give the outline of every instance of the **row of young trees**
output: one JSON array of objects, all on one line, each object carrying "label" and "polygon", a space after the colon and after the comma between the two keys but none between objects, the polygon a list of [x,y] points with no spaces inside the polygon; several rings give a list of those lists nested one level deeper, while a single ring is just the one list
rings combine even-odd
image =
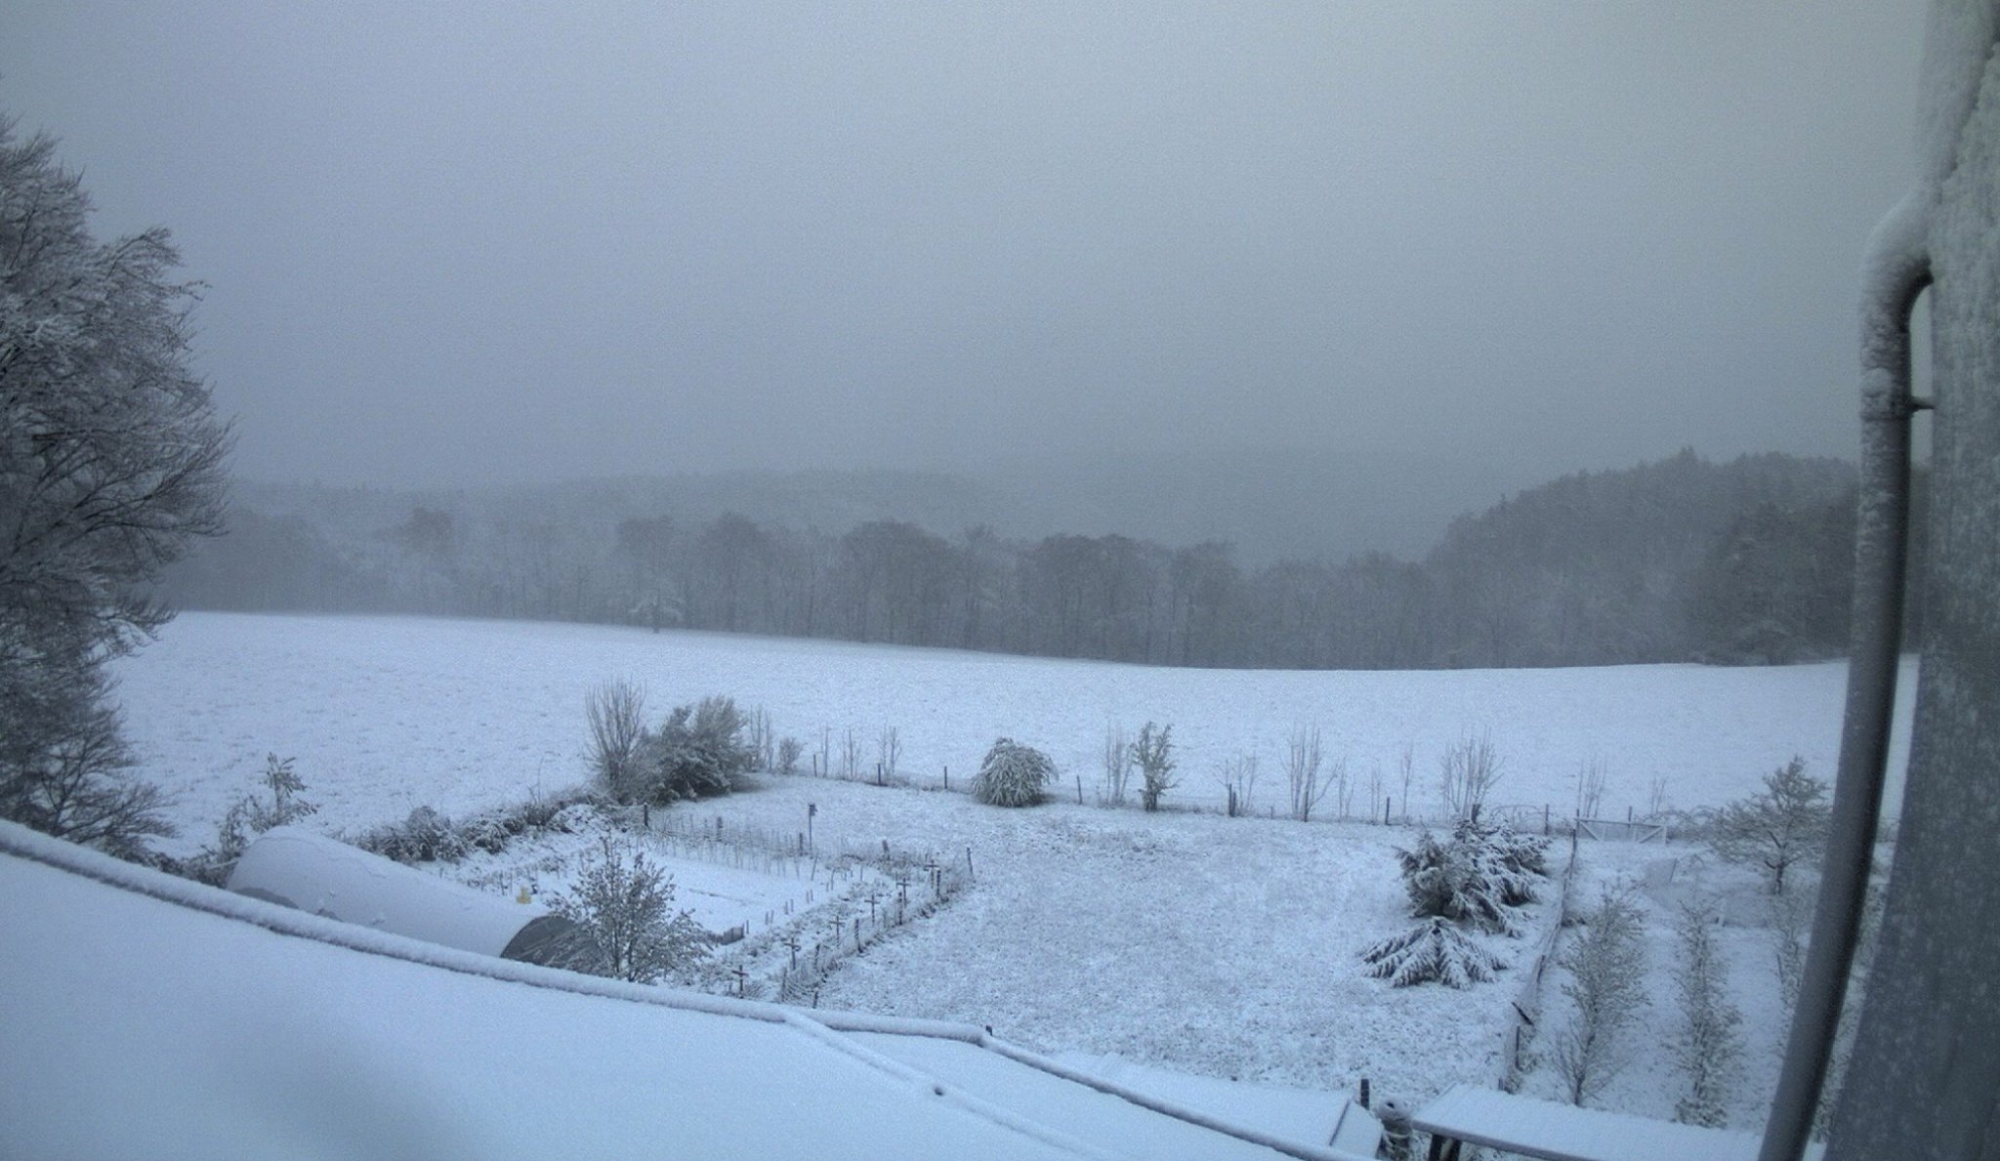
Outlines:
[{"label": "row of young trees", "polygon": [[1246,570],[1224,542],[1175,548],[1118,535],[1006,539],[981,526],[949,538],[905,522],[876,519],[839,534],[769,526],[732,512],[691,526],[662,515],[608,520],[587,508],[543,508],[533,520],[422,504],[370,531],[334,531],[297,512],[281,519],[239,509],[230,536],[174,575],[169,592],[188,607],[419,612],[631,623],[1176,665],[1305,668],[1390,668],[1591,664],[1698,659],[1767,662],[1836,655],[1844,651],[1853,476],[1843,464],[1764,455],[1717,466],[1686,454],[1632,471],[1568,477],[1457,523],[1423,563],[1370,554],[1339,563],[1294,560]]}]

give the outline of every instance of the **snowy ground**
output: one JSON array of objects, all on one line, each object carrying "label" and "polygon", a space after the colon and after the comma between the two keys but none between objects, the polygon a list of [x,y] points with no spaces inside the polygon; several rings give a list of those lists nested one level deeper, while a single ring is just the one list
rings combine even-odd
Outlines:
[{"label": "snowy ground", "polygon": [[[1076,781],[1094,804],[1105,727],[1171,721],[1185,779],[1170,807],[1213,802],[1212,770],[1247,752],[1261,757],[1257,813],[1282,802],[1285,736],[1300,722],[1321,726],[1331,754],[1348,757],[1356,815],[1366,814],[1370,773],[1401,802],[1400,756],[1414,754],[1416,812],[1435,810],[1437,755],[1468,734],[1488,733],[1504,763],[1499,801],[1569,811],[1580,766],[1595,757],[1611,771],[1603,816],[1644,807],[1654,777],[1677,807],[1717,803],[1756,790],[1758,778],[1796,753],[1821,777],[1832,774],[1845,669],[1837,664],[1764,670],[1653,666],[1590,670],[1340,673],[1177,670],[700,634],[500,622],[186,614],[121,669],[121,696],[142,772],[175,794],[183,853],[208,840],[227,803],[251,787],[268,751],[295,758],[323,830],[367,828],[427,804],[454,815],[574,783],[582,773],[584,691],[605,677],[633,677],[650,688],[654,712],[716,692],[769,712],[778,730],[808,740],[853,729],[872,767],[878,734],[898,730],[905,779],[961,785],[997,734],[1046,748],[1061,768],[1064,800],[1025,812],[980,807],[962,795],[807,778],[764,778],[761,790],[682,809],[699,829],[795,836],[812,806],[816,848],[932,853],[971,864],[973,889],[847,963],[825,983],[825,1006],[967,1021],[1029,1046],[1227,1078],[1339,1092],[1368,1076],[1379,1093],[1422,1101],[1454,1081],[1494,1082],[1516,975],[1459,994],[1435,987],[1396,990],[1359,975],[1356,953],[1406,922],[1392,851],[1412,838],[1402,827],[1247,818],[1183,809],[1155,815],[1076,804]],[[756,932],[797,900],[802,879],[775,866],[722,867],[713,857],[675,866],[684,904],[700,901],[712,929],[740,916]],[[1769,1093],[1779,1026],[1767,931],[1744,927],[1725,942],[1751,1048],[1738,1115],[1750,1118]],[[1670,1112],[1677,1091],[1658,1052],[1632,1065],[1603,1103],[1656,1116]],[[1660,848],[1587,845],[1583,897],[1602,879],[1651,883]],[[1655,900],[1652,1040],[1663,1042],[1672,1017],[1667,896]],[[512,892],[535,856],[531,849],[451,872]],[[1495,940],[1519,966],[1531,953],[1526,940]],[[563,866],[576,844],[539,855]]]},{"label": "snowy ground", "polygon": [[[948,1045],[930,1042],[955,1030],[833,1015],[816,1022],[794,1011],[612,983],[437,947],[218,891],[53,841],[0,821],[0,922],[18,936],[0,944],[0,1156],[201,1158],[914,1157],[948,1153],[955,1158],[1278,1157],[1252,1136],[1202,1123],[1204,1092],[1170,1084],[1159,1096],[1195,1098],[1175,1112],[1074,1083],[1060,1069],[964,1030]],[[1339,1100],[1320,1100],[1317,1124],[1296,1101],[1243,1109],[1315,1145],[1341,1113]]]},{"label": "snowy ground", "polygon": [[[996,736],[1006,735],[1049,752],[1067,785],[1094,794],[1106,726],[1172,723],[1184,780],[1169,803],[1218,802],[1220,764],[1247,754],[1259,755],[1258,812],[1282,803],[1284,744],[1296,724],[1320,725],[1329,758],[1346,757],[1354,815],[1370,814],[1369,778],[1406,813],[1399,766],[1406,749],[1413,757],[1412,814],[1435,811],[1438,755],[1469,734],[1488,734],[1504,764],[1495,802],[1570,812],[1580,767],[1595,757],[1609,769],[1602,816],[1647,809],[1651,782],[1662,778],[1671,806],[1712,805],[1755,789],[1759,777],[1798,753],[1814,774],[1830,778],[1837,752],[1845,664],[1729,669],[1681,665],[1589,669],[1420,672],[1317,672],[1172,669],[823,642],[573,625],[383,617],[305,617],[183,613],[158,641],[117,666],[127,726],[145,774],[175,795],[189,834],[168,849],[191,853],[231,802],[253,785],[268,752],[296,759],[330,827],[365,828],[428,804],[452,815],[576,782],[582,771],[584,694],[594,683],[621,675],[645,684],[655,713],[715,693],[768,711],[776,728],[818,750],[824,730],[837,757],[843,732],[852,729],[872,770],[883,730],[898,731],[905,777],[964,780]],[[1899,728],[1891,767],[1903,766],[1906,732]]]},{"label": "snowy ground", "polygon": [[[972,853],[973,888],[934,915],[844,964],[827,982],[822,1003],[830,1007],[991,1025],[997,1034],[1045,1052],[1071,1050],[1175,1067],[1203,1075],[1347,1092],[1365,1075],[1383,1092],[1428,1097],[1452,1078],[1497,1079],[1504,1018],[1515,984],[1506,979],[1461,993],[1435,988],[1394,989],[1360,974],[1358,952],[1408,922],[1393,850],[1412,836],[1405,828],[1226,818],[1212,813],[1112,811],[1059,802],[1020,812],[983,807],[964,796],[806,779],[770,780],[768,790],[701,804],[694,811],[760,827],[802,823],[810,801],[821,837]],[[1494,946],[1517,958],[1530,941],[1494,939]]]}]

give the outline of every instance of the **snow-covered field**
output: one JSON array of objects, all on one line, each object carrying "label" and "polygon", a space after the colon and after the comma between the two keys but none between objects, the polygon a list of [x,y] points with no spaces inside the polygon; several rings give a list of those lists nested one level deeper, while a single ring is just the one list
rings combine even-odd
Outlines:
[{"label": "snow-covered field", "polygon": [[[192,851],[234,799],[252,786],[268,752],[295,758],[330,827],[365,828],[427,803],[451,815],[575,783],[582,775],[585,691],[605,678],[630,677],[646,686],[655,713],[715,693],[767,711],[779,733],[797,736],[815,753],[825,730],[837,755],[843,732],[853,730],[871,770],[883,730],[898,731],[905,777],[965,779],[996,736],[1007,735],[1050,753],[1073,797],[1077,777],[1092,794],[1107,726],[1171,722],[1184,780],[1168,803],[1217,803],[1222,795],[1214,776],[1224,761],[1256,753],[1262,769],[1255,810],[1282,804],[1286,738],[1297,724],[1321,726],[1329,759],[1346,757],[1356,815],[1365,814],[1371,773],[1405,814],[1399,766],[1406,749],[1414,760],[1410,814],[1436,810],[1438,755],[1468,735],[1489,735],[1503,764],[1494,802],[1571,811],[1579,769],[1595,757],[1609,770],[1603,816],[1646,810],[1652,779],[1663,779],[1671,806],[1713,805],[1755,789],[1761,776],[1799,754],[1813,774],[1830,779],[1837,753],[1845,664],[1729,669],[1682,665],[1586,669],[1404,672],[1321,672],[1173,669],[824,642],[560,624],[379,617],[307,617],[183,613],[157,642],[117,666],[127,727],[145,774],[177,797],[176,816],[190,828],[177,847]],[[1891,765],[1902,767],[1906,732],[1899,727]]]},{"label": "snow-covered field", "polygon": [[[863,738],[867,766],[883,729],[899,732],[904,777],[961,786],[995,736],[1005,734],[1050,751],[1063,775],[1063,799],[1026,812],[981,807],[963,795],[817,779],[763,777],[760,790],[677,809],[698,826],[795,835],[811,807],[820,848],[924,850],[971,862],[974,889],[846,962],[824,983],[824,1006],[979,1023],[1030,1047],[1272,1084],[1340,1091],[1369,1076],[1379,1092],[1423,1100],[1455,1081],[1494,1082],[1517,973],[1461,993],[1433,986],[1398,990],[1359,974],[1357,952],[1407,922],[1393,855],[1410,831],[1358,822],[1298,823],[1179,809],[1156,815],[1075,803],[1077,778],[1092,801],[1106,726],[1171,721],[1185,779],[1168,805],[1211,804],[1221,793],[1209,773],[1246,752],[1261,758],[1255,813],[1282,803],[1284,741],[1296,724],[1318,725],[1355,780],[1355,814],[1364,814],[1369,773],[1401,801],[1400,758],[1413,753],[1415,812],[1435,811],[1438,754],[1467,735],[1488,734],[1504,763],[1497,801],[1569,811],[1580,766],[1595,758],[1611,771],[1602,816],[1643,808],[1656,777],[1674,806],[1710,805],[1756,790],[1760,776],[1798,753],[1819,776],[1832,774],[1845,670],[1838,664],[1760,670],[1662,666],[1585,670],[1352,673],[1198,671],[587,626],[386,618],[312,618],[186,614],[121,669],[121,696],[142,771],[174,794],[186,852],[206,841],[227,804],[252,786],[267,751],[296,758],[322,829],[360,828],[399,818],[418,804],[457,814],[574,783],[582,776],[584,691],[607,677],[632,677],[649,688],[654,713],[709,694],[729,694],[816,749],[823,730]],[[1742,924],[1725,943],[1751,1045],[1738,1115],[1748,1119],[1767,1098],[1780,1026],[1765,930]],[[797,902],[800,881],[680,865],[675,873],[711,927]],[[1683,850],[1586,844],[1584,880],[1650,885]],[[1663,1054],[1650,1049],[1607,1096],[1607,1106],[1665,1116],[1676,1090]],[[1668,892],[1653,900],[1655,1005],[1644,1024],[1655,1044],[1670,1032]],[[474,864],[458,872],[512,891],[510,871]],[[1492,939],[1521,968],[1533,940]],[[1546,926],[1553,912],[1539,908],[1526,926]]]}]

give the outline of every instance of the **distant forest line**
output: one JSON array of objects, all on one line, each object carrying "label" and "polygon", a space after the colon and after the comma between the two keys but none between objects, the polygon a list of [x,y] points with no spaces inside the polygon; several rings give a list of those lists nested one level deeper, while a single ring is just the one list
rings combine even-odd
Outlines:
[{"label": "distant forest line", "polygon": [[162,595],[179,607],[235,611],[386,612],[618,623],[1187,666],[1351,669],[1561,666],[1659,662],[1780,663],[1845,655],[1854,542],[1855,470],[1842,461],[1763,454],[1715,464],[1689,452],[1627,470],[1569,475],[1456,520],[1428,556],[1413,562],[1378,553],[1240,567],[1231,544],[1214,541],[1178,547],[1118,535],[1005,538],[982,526],[946,535],[901,519],[863,519],[837,532],[726,512],[701,520],[635,512],[587,486],[437,498],[382,491],[298,489],[269,511],[238,501],[226,536],[202,544],[164,579]]}]

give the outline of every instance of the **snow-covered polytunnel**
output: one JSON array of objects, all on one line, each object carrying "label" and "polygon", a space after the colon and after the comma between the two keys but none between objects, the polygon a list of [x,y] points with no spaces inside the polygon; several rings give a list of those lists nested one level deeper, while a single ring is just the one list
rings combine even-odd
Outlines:
[{"label": "snow-covered polytunnel", "polygon": [[261,836],[242,854],[226,884],[231,891],[335,919],[462,950],[547,966],[589,971],[598,966],[598,953],[574,922],[537,905],[497,898],[297,827],[276,827]]}]

